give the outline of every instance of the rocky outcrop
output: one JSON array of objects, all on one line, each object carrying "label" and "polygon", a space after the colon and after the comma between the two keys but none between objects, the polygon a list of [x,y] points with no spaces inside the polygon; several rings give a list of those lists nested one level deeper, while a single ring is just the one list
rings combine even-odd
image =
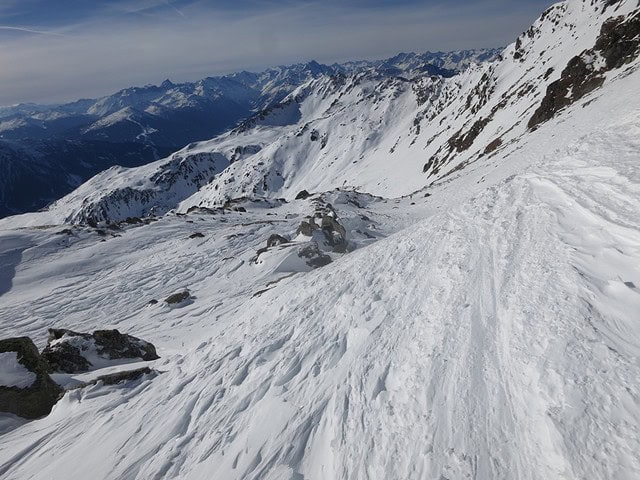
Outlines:
[{"label": "rocky outcrop", "polygon": [[310,197],[312,195],[306,190],[302,190],[296,195],[295,199],[298,200],[304,200]]},{"label": "rocky outcrop", "polygon": [[[640,13],[636,12],[628,17],[621,16],[609,19],[602,26],[598,37],[593,48],[584,51],[579,55],[572,58],[562,72],[560,78],[549,85],[540,106],[536,110],[528,122],[528,127],[532,128],[554,117],[557,112],[579,100],[589,93],[603,85],[606,72],[624,66],[637,58],[640,52]],[[600,58],[604,62],[597,62]]]},{"label": "rocky outcrop", "polygon": [[[348,244],[346,230],[339,220],[336,212],[333,206],[320,198],[313,200],[315,211],[313,216],[307,217],[307,220],[301,222],[297,230],[296,234],[314,238],[314,232],[318,231],[322,232],[321,240],[332,251],[336,253],[345,253],[348,248]],[[317,237],[316,240],[320,241]]]},{"label": "rocky outcrop", "polygon": [[97,330],[92,334],[75,332],[67,329],[49,329],[49,338],[48,343],[42,353],[42,357],[47,363],[50,372],[76,373],[91,370],[94,366],[92,360],[101,359],[106,361],[124,359],[140,359],[147,361],[158,359],[155,347],[150,343],[135,337],[121,333],[117,330]]},{"label": "rocky outcrop", "polygon": [[267,243],[267,248],[269,248],[283,244],[289,243],[289,240],[282,236],[277,234],[273,234],[268,238]]},{"label": "rocky outcrop", "polygon": [[337,253],[345,253],[348,245],[346,237],[346,230],[343,225],[338,222],[334,216],[324,215],[321,221],[321,229],[328,245]]},{"label": "rocky outcrop", "polygon": [[62,388],[52,381],[48,373],[48,366],[46,362],[40,355],[34,343],[27,337],[20,337],[0,340],[0,354],[7,354],[7,359],[14,352],[19,365],[23,367],[33,380],[32,384],[25,386],[5,385],[6,379],[0,378],[0,412],[7,412],[24,418],[33,419],[47,415],[63,393]]},{"label": "rocky outcrop", "polygon": [[298,254],[299,257],[305,259],[305,263],[309,266],[313,268],[319,268],[327,265],[332,262],[331,257],[320,250],[317,242],[313,241],[309,242],[299,249]]}]

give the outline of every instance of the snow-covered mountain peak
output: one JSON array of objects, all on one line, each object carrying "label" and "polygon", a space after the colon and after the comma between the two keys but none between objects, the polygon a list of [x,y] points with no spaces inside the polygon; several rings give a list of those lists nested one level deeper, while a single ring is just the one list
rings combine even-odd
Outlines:
[{"label": "snow-covered mountain peak", "polygon": [[[200,177],[193,183],[203,187],[189,198],[158,186],[153,188],[154,194],[137,207],[123,195],[109,196],[127,202],[126,210],[116,206],[108,210],[145,215],[152,206],[156,212],[200,206],[214,207],[234,198],[255,196],[293,199],[300,190],[325,191],[338,187],[353,189],[387,197],[401,197],[420,191],[425,193],[471,165],[488,161],[499,152],[503,155],[517,150],[532,128],[588,95],[605,81],[613,81],[624,72],[619,69],[627,63],[607,65],[602,55],[608,22],[636,22],[637,6],[634,1],[606,2],[586,2],[575,0],[552,6],[525,32],[502,52],[501,60],[470,65],[454,77],[415,71],[416,57],[422,61],[429,55],[401,54],[381,64],[341,71],[312,62],[291,67],[271,69],[252,80],[262,84],[264,91],[278,90],[291,79],[291,87],[286,95],[227,134],[198,144],[197,149],[230,165],[203,184]],[[571,73],[571,63],[582,57],[603,70],[586,84]],[[85,203],[83,208],[73,207],[62,217],[71,220],[86,219],[94,209]],[[633,48],[637,47],[632,25],[625,38],[632,46],[627,55],[629,62],[636,62]],[[389,64],[414,72],[407,76],[388,73]],[[555,99],[561,86],[572,94],[562,100]],[[52,210],[63,211],[68,200],[62,199]],[[452,58],[476,58],[468,52],[455,54]],[[104,188],[96,178],[93,188],[98,191]],[[134,192],[140,189],[134,184],[127,188]],[[173,203],[162,197],[166,195],[179,203]],[[103,220],[122,219],[99,216]]]}]

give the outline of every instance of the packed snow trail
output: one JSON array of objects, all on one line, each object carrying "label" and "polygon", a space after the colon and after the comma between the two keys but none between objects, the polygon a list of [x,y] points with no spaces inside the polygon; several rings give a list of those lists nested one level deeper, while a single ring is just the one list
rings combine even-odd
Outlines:
[{"label": "packed snow trail", "polygon": [[[65,478],[71,463],[78,478],[323,478],[362,479],[399,478],[498,479],[601,478],[634,479],[640,475],[640,405],[638,400],[640,331],[635,313],[640,311],[640,220],[639,115],[635,110],[628,117],[537,160],[520,174],[510,175],[459,204],[313,272],[286,278],[258,296],[245,295],[228,310],[206,312],[197,333],[201,339],[187,353],[174,353],[155,363],[163,375],[126,386],[92,387],[69,392],[48,417],[25,425],[0,437],[0,471],[5,478]],[[183,260],[167,258],[167,270],[192,268]],[[185,328],[186,338],[195,342],[194,333]],[[181,336],[178,322],[174,338]]]}]

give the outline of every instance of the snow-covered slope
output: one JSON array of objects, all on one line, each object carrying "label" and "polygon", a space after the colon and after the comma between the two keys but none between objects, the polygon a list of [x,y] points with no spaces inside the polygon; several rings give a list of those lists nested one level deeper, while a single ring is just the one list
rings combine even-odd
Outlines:
[{"label": "snow-covered slope", "polygon": [[[311,62],[268,69],[260,73],[242,72],[221,77],[210,77],[194,82],[175,84],[167,80],[158,86],[131,87],[102,98],[52,106],[26,105],[0,108],[0,139],[32,145],[32,150],[46,150],[47,154],[39,158],[42,169],[31,169],[32,154],[19,155],[14,151],[14,166],[11,177],[21,184],[36,183],[43,187],[22,189],[22,194],[0,195],[0,217],[44,208],[53,200],[60,198],[101,170],[114,165],[127,166],[142,165],[176,151],[191,142],[210,138],[231,128],[252,115],[277,104],[298,87],[311,79],[376,68],[385,75],[413,75],[417,72],[429,71],[436,74],[450,75],[472,64],[498,55],[495,49],[445,53],[403,54],[388,60],[329,66]],[[61,150],[70,140],[81,149],[95,152],[84,163],[101,163],[101,169],[88,169],[70,160]],[[78,180],[71,186],[54,173],[58,168],[72,175]],[[0,177],[0,191],[15,190],[5,175]],[[113,160],[124,150],[128,150],[127,158]]]},{"label": "snow-covered slope", "polygon": [[[223,204],[227,199],[254,195],[292,199],[302,190],[325,191],[339,186],[388,197],[404,196],[417,192],[428,193],[432,185],[477,162],[486,163],[499,152],[515,152],[531,130],[564,107],[587,102],[599,95],[598,87],[628,73],[637,43],[633,38],[633,19],[624,40],[607,36],[608,19],[624,18],[637,8],[635,2],[618,2],[611,5],[578,1],[558,4],[548,9],[536,23],[503,52],[502,60],[474,66],[451,78],[415,72],[410,78],[389,75],[375,66],[349,74],[311,78],[291,92],[282,102],[262,112],[239,127],[210,141],[187,146],[179,155],[213,153],[227,159],[229,166],[189,199],[156,184],[152,202],[138,202],[127,195],[115,194],[127,207],[126,211],[145,216],[153,206],[183,211],[195,205],[210,207]],[[51,210],[55,218],[71,221],[95,220],[123,220],[122,216],[104,216],[92,201],[79,204],[77,194],[58,202]],[[114,185],[98,177],[86,187],[106,197],[114,198]],[[135,191],[139,174],[132,172],[122,174],[120,183]],[[622,42],[632,46],[630,52],[615,50]],[[115,212],[124,210],[119,204],[108,209]],[[165,201],[164,195],[184,202]]]},{"label": "snow-covered slope", "polygon": [[[181,211],[130,226],[42,225],[62,216],[101,212],[82,205],[82,194],[55,207],[61,210],[0,221],[0,337],[29,334],[42,347],[47,327],[64,327],[82,331],[114,327],[154,343],[161,358],[150,365],[161,373],[113,386],[95,385],[69,391],[46,418],[18,425],[0,437],[0,476],[10,479],[37,478],[334,479],[636,479],[640,474],[640,330],[636,316],[640,308],[640,83],[636,46],[623,64],[602,72],[599,50],[585,53],[595,66],[571,82],[561,73],[572,58],[594,47],[606,17],[637,12],[637,1],[610,2],[604,18],[601,5],[574,0],[553,8],[532,31],[505,52],[505,61],[448,81],[429,80],[428,91],[473,89],[483,77],[497,79],[494,94],[431,101],[453,127],[424,120],[418,133],[400,141],[407,154],[392,164],[405,175],[379,167],[373,148],[358,162],[378,170],[380,186],[369,180],[374,174],[361,167],[362,181],[384,193],[428,188],[396,199],[337,189],[296,200],[288,194],[306,186],[323,188],[321,174],[340,176],[328,167],[317,173],[292,154],[269,166],[265,149],[307,143],[318,150],[307,163],[322,162],[323,130],[311,141],[314,126],[293,138],[317,104],[319,111],[355,77],[318,85],[313,81],[280,108],[229,134],[174,155],[175,166],[187,161],[188,153],[238,155],[215,181],[230,197],[242,191],[240,170],[261,154],[266,168],[283,168],[281,184],[267,183],[266,198],[235,199],[214,210],[215,192],[206,187],[184,201],[164,195],[185,190],[150,181],[153,173],[173,168],[160,163],[141,170],[114,172],[101,185],[120,181],[155,191]],[[581,85],[594,74],[606,77],[584,97],[551,103],[550,118],[528,126],[536,111],[567,85]],[[368,73],[343,96],[350,106],[369,85],[387,85],[373,96],[393,95],[406,83],[399,79],[376,82]],[[330,217],[343,227],[348,248],[338,249],[307,223]],[[381,135],[405,121],[413,91],[404,90],[385,106],[393,113]],[[423,151],[439,159],[426,169],[412,158],[410,141],[425,142],[423,135],[446,140]],[[313,270],[301,252],[314,244],[332,263]],[[192,301],[173,308],[161,300],[188,287]],[[466,133],[478,119],[491,117],[465,151]],[[554,71],[531,87],[531,96],[516,93],[553,67]],[[504,143],[485,153],[486,141],[497,133]],[[494,95],[507,103],[491,116]],[[288,241],[264,248],[274,233]],[[235,151],[233,138],[245,138],[244,149]],[[565,47],[556,47],[549,33],[558,33]],[[571,35],[547,25],[567,23]],[[128,213],[111,207],[102,218]],[[541,51],[557,50],[543,65]],[[631,42],[625,34],[615,40],[627,48]],[[224,182],[233,166],[237,180]],[[103,194],[91,198],[87,205],[98,205]],[[617,22],[615,33],[629,28]],[[407,184],[388,182],[388,175]]]},{"label": "snow-covered slope", "polygon": [[[639,306],[640,264],[639,184],[640,83],[637,72],[617,82],[592,104],[540,127],[515,155],[500,159],[496,168],[478,169],[436,189],[431,197],[367,204],[361,210],[349,202],[332,201],[341,216],[366,215],[375,232],[399,232],[345,255],[319,270],[298,274],[283,250],[269,252],[261,265],[251,261],[271,233],[293,234],[300,215],[311,208],[305,200],[266,210],[249,206],[247,214],[169,216],[149,225],[132,228],[102,243],[95,233],[78,230],[70,237],[54,235],[60,229],[3,231],[2,244],[10,247],[15,271],[0,302],[3,336],[28,333],[42,340],[44,328],[54,325],[84,330],[112,326],[155,342],[162,359],[155,366],[162,375],[114,387],[91,387],[69,392],[47,418],[21,426],[0,438],[0,470],[5,478],[66,478],[70,474],[100,478],[477,478],[482,479],[635,478],[640,470],[640,407],[638,403],[640,334],[635,319]],[[177,309],[144,305],[187,286],[194,294],[193,304]],[[202,239],[187,240],[196,229],[207,235]]]}]

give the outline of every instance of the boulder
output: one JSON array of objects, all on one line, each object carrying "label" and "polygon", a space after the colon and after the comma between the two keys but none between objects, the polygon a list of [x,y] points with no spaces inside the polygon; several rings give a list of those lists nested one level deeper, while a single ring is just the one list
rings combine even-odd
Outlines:
[{"label": "boulder", "polygon": [[110,359],[130,359],[140,358],[145,361],[155,360],[159,358],[154,345],[146,341],[130,335],[121,333],[115,329],[113,330],[96,330],[93,334],[93,338],[97,347],[98,355],[102,356],[106,356]]},{"label": "boulder", "polygon": [[268,238],[267,243],[267,248],[269,248],[283,244],[289,243],[289,240],[277,234],[273,234]]},{"label": "boulder", "polygon": [[64,329],[49,329],[49,336],[48,343],[42,352],[42,357],[46,360],[50,372],[57,372],[72,373],[88,371],[92,366],[91,362],[82,353],[88,354],[92,344],[91,334],[83,334]]},{"label": "boulder", "polygon": [[331,257],[321,252],[317,243],[315,242],[310,242],[299,249],[298,254],[299,257],[305,259],[305,263],[309,266],[313,268],[319,268],[327,265],[332,262]]},{"label": "boulder", "polygon": [[141,359],[145,361],[155,360],[159,357],[154,346],[150,343],[136,337],[121,333],[117,330],[97,330],[92,334],[76,332],[64,329],[49,329],[49,342],[41,354],[46,361],[50,372],[79,373],[87,371],[95,367],[91,360],[101,359],[108,363],[110,360],[129,359]]},{"label": "boulder", "polygon": [[310,197],[312,195],[306,190],[302,190],[296,195],[295,200],[304,200]]},{"label": "boulder", "polygon": [[165,300],[166,303],[170,305],[178,304],[183,302],[190,298],[190,292],[186,290],[185,291],[179,292],[171,295],[167,298]]},{"label": "boulder", "polygon": [[48,366],[45,360],[40,356],[34,343],[27,336],[0,340],[0,394],[0,412],[10,413],[24,418],[33,419],[47,415],[63,393],[62,388],[52,381],[48,373]]},{"label": "boulder", "polygon": [[301,234],[305,236],[311,237],[313,235],[313,231],[318,229],[317,225],[312,222],[302,221],[297,230],[297,234]]},{"label": "boulder", "polygon": [[345,228],[333,217],[329,215],[325,215],[322,217],[321,228],[323,233],[328,243],[336,253],[345,253],[347,249],[348,245]]}]

